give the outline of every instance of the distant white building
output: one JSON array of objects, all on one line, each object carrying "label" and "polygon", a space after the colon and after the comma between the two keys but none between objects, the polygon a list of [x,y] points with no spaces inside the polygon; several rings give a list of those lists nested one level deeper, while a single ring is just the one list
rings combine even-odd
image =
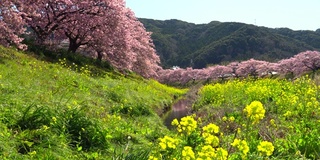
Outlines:
[{"label": "distant white building", "polygon": [[178,66],[174,66],[170,69],[175,70],[180,69],[180,67]]},{"label": "distant white building", "polygon": [[271,75],[269,76],[278,75],[278,72],[272,71],[268,72],[265,72],[261,73],[261,76],[264,76]]}]

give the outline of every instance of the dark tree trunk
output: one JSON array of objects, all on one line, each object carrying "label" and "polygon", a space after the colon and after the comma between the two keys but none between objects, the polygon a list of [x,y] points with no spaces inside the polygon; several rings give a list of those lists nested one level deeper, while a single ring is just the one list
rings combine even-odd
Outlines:
[{"label": "dark tree trunk", "polygon": [[102,52],[97,52],[98,55],[97,60],[101,62],[103,57],[103,56]]},{"label": "dark tree trunk", "polygon": [[81,44],[76,42],[76,40],[74,39],[70,39],[69,37],[69,45],[68,52],[70,52],[75,53],[78,48],[79,48]]}]

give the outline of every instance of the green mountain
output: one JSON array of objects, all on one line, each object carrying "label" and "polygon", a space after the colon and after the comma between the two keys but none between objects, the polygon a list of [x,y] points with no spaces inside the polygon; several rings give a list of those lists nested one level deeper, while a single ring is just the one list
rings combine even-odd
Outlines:
[{"label": "green mountain", "polygon": [[315,31],[295,31],[285,28],[273,29],[264,27],[260,27],[243,23],[229,22],[221,23],[223,22],[214,21],[207,24],[197,24],[189,23],[178,20],[168,20],[162,21],[142,18],[140,20],[145,26],[147,30],[153,32],[152,36],[157,52],[161,58],[163,67],[168,68],[175,65],[183,67],[203,68],[209,65],[225,63],[240,60],[246,60],[252,58],[269,61],[277,61],[277,60],[290,57],[300,52],[307,50],[316,50],[320,49],[320,30]]}]

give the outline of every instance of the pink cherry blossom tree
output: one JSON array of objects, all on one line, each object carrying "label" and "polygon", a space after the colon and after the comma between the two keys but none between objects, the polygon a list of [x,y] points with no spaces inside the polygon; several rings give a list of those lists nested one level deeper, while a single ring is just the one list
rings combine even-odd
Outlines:
[{"label": "pink cherry blossom tree", "polygon": [[25,29],[24,26],[25,24],[21,17],[24,14],[21,12],[19,12],[13,2],[15,1],[7,0],[2,0],[0,3],[0,45],[8,46],[13,44],[17,46],[20,49],[26,49],[26,45],[21,44],[21,43],[23,39],[19,36],[24,33]]},{"label": "pink cherry blossom tree", "polygon": [[207,69],[210,73],[210,77],[211,79],[215,79],[219,78],[224,79],[231,77],[233,77],[232,71],[234,71],[229,66],[217,65],[216,66],[208,67]]},{"label": "pink cherry blossom tree", "polygon": [[230,73],[232,74],[236,77],[238,78],[239,76],[237,72],[237,70],[239,67],[239,62],[232,62],[227,65],[230,69],[231,67],[232,72]]},{"label": "pink cherry blossom tree", "polygon": [[69,20],[70,22],[63,25],[62,33],[69,39],[69,52],[76,52],[79,47],[85,45],[93,46],[97,50],[103,50],[98,52],[100,54],[104,50],[112,48],[116,45],[117,40],[121,39],[121,44],[125,44],[127,40],[123,34],[122,30],[118,28],[121,27],[120,23],[125,15],[124,8],[125,10],[125,3],[121,0],[102,0],[98,1],[82,1],[73,4],[77,9],[78,7],[78,12],[74,13]]},{"label": "pink cherry blossom tree", "polygon": [[279,70],[281,74],[289,76],[289,78],[293,78],[299,75],[304,71],[302,70],[297,70],[298,64],[297,66],[298,62],[297,64],[298,60],[294,57],[292,57],[287,59],[283,59],[279,61],[278,62]]},{"label": "pink cherry blossom tree", "polygon": [[14,5],[20,13],[24,13],[22,17],[26,23],[33,31],[37,38],[38,42],[42,43],[49,39],[53,39],[58,42],[64,39],[69,39],[69,52],[75,52],[81,47],[96,52],[98,59],[100,60],[104,59],[108,61],[115,67],[121,69],[125,69],[136,72],[145,77],[156,77],[158,69],[161,69],[159,56],[156,54],[153,43],[150,36],[151,33],[147,32],[143,26],[138,20],[130,9],[126,8],[124,0],[100,0],[96,1],[92,0],[35,0],[31,1],[27,0],[14,0]]},{"label": "pink cherry blossom tree", "polygon": [[257,67],[257,72],[260,78],[261,77],[270,77],[277,76],[279,73],[279,67],[278,63],[264,62],[265,63],[258,64]]},{"label": "pink cherry blossom tree", "polygon": [[216,80],[219,78],[225,79],[233,76],[232,73],[232,69],[226,66],[218,65],[217,66],[213,66],[208,68],[200,69],[194,69],[190,68],[184,69],[181,68],[177,69],[168,69],[162,70],[158,72],[159,77],[157,79],[159,82],[171,84],[185,84],[190,82],[201,81],[205,81]]},{"label": "pink cherry blossom tree", "polygon": [[[120,69],[126,69],[131,70],[147,78],[153,78],[157,76],[157,71],[161,69],[160,65],[160,59],[155,50],[154,45],[151,38],[151,33],[146,31],[146,30],[142,23],[136,18],[134,14],[129,8],[124,8],[121,10],[125,16],[114,18],[114,22],[107,22],[110,23],[115,23],[104,30],[104,34],[99,33],[94,37],[98,36],[99,38],[93,39],[91,43],[89,43],[90,48],[96,51],[98,55],[98,60],[103,58],[107,60],[116,67]],[[113,25],[116,28],[112,28]],[[103,32],[103,29],[99,30]]]},{"label": "pink cherry blossom tree", "polygon": [[74,7],[71,0],[55,0],[57,1],[49,0],[15,0],[15,5],[19,11],[25,13],[22,17],[30,28],[32,29],[37,38],[38,42],[43,43],[50,36],[63,27],[62,25],[70,22],[71,15],[77,13],[78,9]]},{"label": "pink cherry blossom tree", "polygon": [[158,72],[159,77],[157,77],[157,80],[162,83],[171,84],[180,83],[184,69],[174,69],[176,70],[169,69],[165,69],[167,70],[162,70]]},{"label": "pink cherry blossom tree", "polygon": [[210,74],[211,74],[209,70],[207,69],[194,69],[194,79],[197,80],[209,80],[210,78]]},{"label": "pink cherry blossom tree", "polygon": [[313,74],[318,70],[320,69],[320,52],[316,51],[304,51],[306,52],[302,52],[294,56],[295,60],[296,59],[295,63],[296,62],[295,72],[301,73],[305,71],[312,71]]},{"label": "pink cherry blossom tree", "polygon": [[133,65],[132,70],[138,73],[139,73],[145,77],[156,77],[157,75],[157,71],[163,69],[159,66],[161,62],[160,63],[160,58],[156,53],[155,47],[151,38],[151,33],[146,31],[146,29],[140,21],[135,17],[133,12],[129,9],[127,9],[127,15],[126,13],[128,20],[125,22],[128,22],[132,24],[127,26],[133,26],[129,29],[129,43],[129,50],[128,54],[133,55],[128,57],[132,59],[136,59],[132,61]]},{"label": "pink cherry blossom tree", "polygon": [[237,75],[242,76],[240,77],[245,77],[249,76],[258,77],[259,75],[258,69],[259,67],[257,66],[261,65],[265,65],[263,64],[268,62],[253,59],[249,59],[251,60],[244,61],[238,64],[238,67],[236,71]]}]

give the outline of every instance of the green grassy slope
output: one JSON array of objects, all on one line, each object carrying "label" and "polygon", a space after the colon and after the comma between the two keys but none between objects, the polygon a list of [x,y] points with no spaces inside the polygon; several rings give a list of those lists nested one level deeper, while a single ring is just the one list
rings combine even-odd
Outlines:
[{"label": "green grassy slope", "polygon": [[86,159],[90,158],[105,159],[145,156],[140,153],[142,147],[145,154],[152,146],[154,141],[168,132],[157,113],[173,102],[173,97],[184,95],[187,90],[176,89],[160,84],[153,80],[146,80],[139,78],[126,78],[118,74],[109,73],[104,76],[94,77],[89,69],[95,67],[90,65],[78,66],[63,59],[56,63],[51,63],[39,60],[30,55],[0,46],[0,159]]}]

